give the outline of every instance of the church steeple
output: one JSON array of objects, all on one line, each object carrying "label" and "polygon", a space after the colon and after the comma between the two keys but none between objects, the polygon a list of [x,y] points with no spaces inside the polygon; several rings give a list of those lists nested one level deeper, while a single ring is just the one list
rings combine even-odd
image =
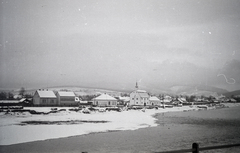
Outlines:
[{"label": "church steeple", "polygon": [[138,83],[136,81],[136,85],[135,88],[138,89]]}]

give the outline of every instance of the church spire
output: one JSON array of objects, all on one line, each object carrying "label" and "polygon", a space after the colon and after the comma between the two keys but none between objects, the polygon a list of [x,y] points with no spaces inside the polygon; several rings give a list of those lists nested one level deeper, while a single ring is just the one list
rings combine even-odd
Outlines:
[{"label": "church spire", "polygon": [[135,88],[138,89],[138,83],[136,81],[136,85]]}]

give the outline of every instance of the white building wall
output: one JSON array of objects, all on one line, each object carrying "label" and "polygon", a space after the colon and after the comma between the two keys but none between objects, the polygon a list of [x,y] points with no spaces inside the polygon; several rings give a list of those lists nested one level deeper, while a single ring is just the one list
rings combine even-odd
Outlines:
[{"label": "white building wall", "polygon": [[134,92],[130,93],[130,103],[128,104],[133,105],[143,105],[141,106],[147,105],[151,105],[149,99],[149,97],[141,97],[139,93],[136,91],[132,91]]},{"label": "white building wall", "polygon": [[37,92],[36,91],[33,97],[33,104],[36,105],[40,105],[40,98]]},{"label": "white building wall", "polygon": [[40,105],[57,105],[57,98],[40,98]]},{"label": "white building wall", "polygon": [[117,106],[117,100],[112,101],[114,100],[94,100],[93,104],[99,106],[105,106],[103,107],[110,106]]},{"label": "white building wall", "polygon": [[73,105],[77,104],[75,101],[75,97],[60,97],[60,99],[59,104],[62,105]]}]

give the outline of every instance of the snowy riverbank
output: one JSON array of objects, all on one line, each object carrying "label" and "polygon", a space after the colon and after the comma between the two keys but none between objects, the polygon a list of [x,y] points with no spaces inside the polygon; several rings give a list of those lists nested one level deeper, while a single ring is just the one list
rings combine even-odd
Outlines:
[{"label": "snowy riverbank", "polygon": [[[53,113],[46,115],[32,115],[28,113],[22,113],[8,114],[0,113],[0,145],[6,145],[22,143],[36,141],[41,140],[54,139],[92,133],[112,131],[121,130],[134,130],[142,128],[157,126],[156,119],[152,116],[157,113],[170,112],[185,111],[198,110],[200,109],[196,106],[191,107],[187,106],[179,107],[160,109],[148,109],[144,112],[140,110],[133,110],[118,112],[113,111],[109,112],[93,112],[90,114],[86,114],[77,112],[69,111],[67,110],[70,108],[60,108],[68,111],[63,111],[57,113]],[[31,107],[31,109],[38,111],[46,112],[51,110],[51,108],[45,107],[39,107],[35,108]],[[240,104],[227,104],[230,108]]]}]

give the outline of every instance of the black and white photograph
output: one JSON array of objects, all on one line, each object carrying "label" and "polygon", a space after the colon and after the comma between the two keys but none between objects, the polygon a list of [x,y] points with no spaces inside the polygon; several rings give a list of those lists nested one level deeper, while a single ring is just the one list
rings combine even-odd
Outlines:
[{"label": "black and white photograph", "polygon": [[240,0],[235,0],[0,0],[0,153],[154,153],[181,153],[185,152],[196,153],[240,153]]}]

